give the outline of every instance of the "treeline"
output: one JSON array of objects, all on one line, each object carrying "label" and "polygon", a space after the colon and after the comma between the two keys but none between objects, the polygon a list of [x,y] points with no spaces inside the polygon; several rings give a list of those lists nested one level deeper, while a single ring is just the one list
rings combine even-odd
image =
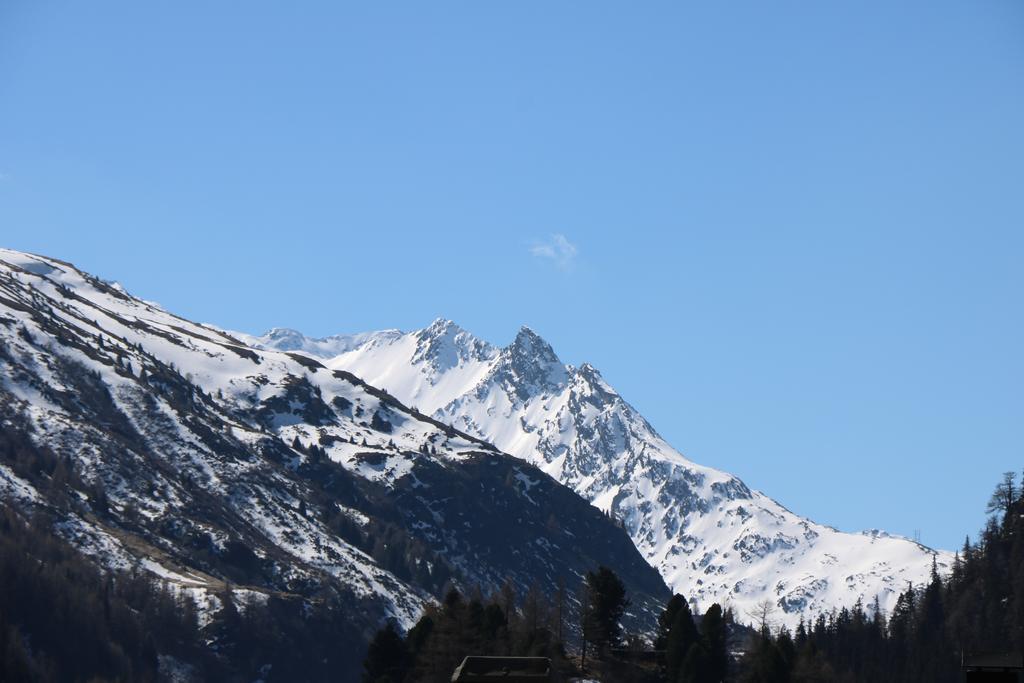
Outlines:
[{"label": "treeline", "polygon": [[534,585],[520,601],[512,584],[507,582],[501,590],[485,599],[479,592],[467,599],[457,589],[451,588],[440,605],[429,607],[417,623],[403,638],[390,622],[371,641],[364,664],[364,682],[369,683],[402,683],[407,682],[448,683],[455,668],[468,655],[548,657],[557,675],[563,678],[578,672],[577,666],[567,658],[565,644],[568,634],[575,627],[584,635],[584,654],[589,643],[593,654],[599,658],[611,648],[622,644],[621,616],[628,605],[625,586],[613,571],[603,566],[586,574],[580,597],[575,600],[568,595],[564,584],[560,582],[553,596],[545,595]]},{"label": "treeline", "polygon": [[869,611],[860,604],[829,615],[821,615],[811,624],[801,623],[792,634],[784,629],[773,634],[765,622],[740,666],[740,681],[803,683],[820,681],[938,683],[961,681],[961,653],[984,652],[1024,652],[1024,494],[1013,473],[1006,473],[991,497],[987,511],[992,514],[977,543],[966,540],[948,576],[940,576],[934,569],[927,585],[909,586],[900,596],[891,614],[884,615],[875,603]]},{"label": "treeline", "polygon": [[[689,683],[714,683],[723,679],[729,666],[728,639],[732,616],[715,603],[704,615],[698,628],[683,597],[675,595],[660,617],[656,648],[668,650],[667,669],[657,662],[634,656],[647,649],[639,637],[623,633],[620,621],[629,604],[624,584],[611,569],[602,567],[587,573],[577,600],[572,598],[561,583],[554,595],[544,596],[534,587],[519,601],[511,584],[485,599],[478,593],[467,599],[457,589],[450,590],[440,605],[430,607],[404,638],[390,622],[378,633],[370,644],[364,664],[363,683],[447,683],[463,658],[470,655],[549,657],[557,681],[589,674],[620,682],[655,683],[667,680]],[[574,655],[567,655],[566,642],[572,640]]]},{"label": "treeline", "polygon": [[362,635],[354,632],[346,615],[358,607],[327,598],[314,602],[270,596],[240,601],[229,588],[218,596],[223,607],[203,626],[196,603],[184,592],[170,590],[146,574],[127,571],[104,571],[55,534],[51,521],[39,512],[30,521],[0,504],[0,680],[13,683],[148,681],[167,680],[172,670],[185,680],[252,681],[354,680],[353,668],[361,653]]},{"label": "treeline", "polygon": [[499,656],[538,656],[551,658],[557,671],[567,671],[572,668],[566,659],[563,643],[567,605],[564,591],[560,591],[553,604],[536,589],[531,589],[518,607],[516,593],[511,584],[506,584],[502,591],[485,599],[479,594],[466,598],[456,589],[449,590],[440,604],[428,608],[413,628],[403,637],[389,621],[370,643],[364,665],[364,680],[368,683],[402,683],[406,681],[448,683],[454,670],[467,654],[485,654]]},{"label": "treeline", "polygon": [[[550,656],[556,672],[566,679],[589,671],[610,680],[679,683],[716,683],[723,680],[744,683],[953,683],[961,680],[961,655],[976,652],[1024,652],[1024,487],[1017,486],[1014,473],[1006,473],[989,501],[990,518],[977,543],[966,540],[947,577],[939,574],[934,563],[929,583],[906,587],[890,615],[884,613],[876,600],[867,608],[861,603],[800,623],[794,631],[771,628],[772,604],[764,603],[758,613],[748,615],[756,624],[743,639],[731,613],[714,604],[698,619],[683,596],[673,596],[659,618],[653,658],[635,657],[650,646],[622,633],[619,621],[629,602],[621,583],[606,567],[587,574],[583,591],[570,618],[564,588],[552,599],[544,599],[534,590],[519,604],[511,587],[485,600],[478,595],[467,600],[456,591],[450,591],[441,605],[430,608],[404,638],[390,623],[373,640],[364,663],[364,683],[447,682],[458,663],[467,655]],[[573,640],[573,657],[566,655],[566,640],[570,632],[582,633],[582,640]],[[568,628],[568,619],[575,619],[573,631]]]},{"label": "treeline", "polygon": [[143,576],[124,573],[105,575],[67,544],[57,539],[48,523],[39,515],[29,524],[5,506],[0,509],[0,650],[3,654],[0,681],[156,681],[158,672],[158,642],[165,652],[202,663],[204,653],[194,647],[199,643],[195,604],[179,598],[160,588]]},{"label": "treeline", "polygon": [[674,595],[659,618],[659,632],[654,644],[656,650],[664,651],[664,675],[659,680],[675,683],[717,683],[726,679],[730,667],[729,646],[729,634],[733,616],[715,603],[704,614],[698,629],[687,601],[680,595]]}]

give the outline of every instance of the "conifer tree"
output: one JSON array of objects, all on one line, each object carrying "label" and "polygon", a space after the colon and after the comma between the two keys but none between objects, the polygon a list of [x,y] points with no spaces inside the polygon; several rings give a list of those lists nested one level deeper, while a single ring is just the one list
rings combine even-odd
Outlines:
[{"label": "conifer tree", "polygon": [[721,607],[718,603],[714,603],[705,614],[700,626],[701,638],[707,652],[707,677],[702,680],[718,682],[725,679],[728,667],[727,637],[726,626]]},{"label": "conifer tree", "polygon": [[586,639],[597,647],[598,652],[602,654],[610,647],[616,646],[620,643],[621,631],[620,620],[629,602],[626,596],[625,585],[612,570],[601,565],[596,571],[587,572],[585,581],[587,606],[587,632]]},{"label": "conifer tree", "polygon": [[366,657],[363,663],[364,670],[363,679],[364,683],[401,683],[405,678],[408,667],[408,654],[404,641],[395,628],[393,622],[389,620],[384,627],[375,635],[368,648]]},{"label": "conifer tree", "polygon": [[689,605],[685,600],[681,600],[676,606],[670,627],[666,637],[665,647],[666,667],[668,672],[669,680],[676,680],[688,652],[699,641],[699,634],[693,620]]},{"label": "conifer tree", "polygon": [[674,594],[658,618],[658,634],[656,637],[654,645],[656,650],[661,650],[665,649],[667,642],[667,638],[676,615],[686,600],[681,594]]}]

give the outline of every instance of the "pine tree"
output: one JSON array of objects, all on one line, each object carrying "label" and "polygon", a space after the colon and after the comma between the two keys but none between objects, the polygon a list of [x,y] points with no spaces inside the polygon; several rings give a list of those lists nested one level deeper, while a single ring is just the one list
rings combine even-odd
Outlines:
[{"label": "pine tree", "polygon": [[707,611],[702,619],[700,631],[702,640],[708,655],[707,677],[703,680],[716,682],[725,680],[728,667],[727,634],[721,606],[715,602]]},{"label": "pine tree", "polygon": [[787,666],[779,649],[769,633],[763,631],[753,638],[753,644],[743,660],[743,670],[739,678],[740,682],[759,683],[785,683],[788,677]]},{"label": "pine tree", "polygon": [[679,683],[718,683],[723,679],[714,679],[711,672],[712,668],[711,656],[703,642],[699,641],[690,647],[682,664],[678,679]]},{"label": "pine tree", "polygon": [[681,594],[674,594],[667,604],[665,608],[659,616],[658,621],[658,634],[655,640],[654,646],[656,650],[661,650],[665,649],[667,642],[667,638],[673,623],[678,612],[687,601]]},{"label": "pine tree", "polygon": [[384,627],[375,635],[368,648],[363,664],[364,671],[363,678],[364,683],[401,683],[407,674],[409,658],[405,643],[395,628],[393,622],[389,620]]},{"label": "pine tree", "polygon": [[685,599],[676,603],[672,621],[665,639],[665,647],[666,667],[668,672],[669,680],[677,679],[687,654],[691,648],[700,639],[688,604]]},{"label": "pine tree", "polygon": [[619,577],[609,568],[601,566],[596,570],[588,572],[585,578],[587,606],[587,639],[596,646],[599,654],[603,655],[608,648],[616,646],[620,643],[621,631],[620,620],[629,602],[626,596],[625,586]]}]

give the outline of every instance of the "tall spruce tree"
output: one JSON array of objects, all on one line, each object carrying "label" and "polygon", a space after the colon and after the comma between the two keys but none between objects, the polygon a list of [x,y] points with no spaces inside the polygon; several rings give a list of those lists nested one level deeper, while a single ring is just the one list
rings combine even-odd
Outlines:
[{"label": "tall spruce tree", "polygon": [[701,638],[707,651],[708,659],[707,674],[703,681],[717,683],[725,680],[728,668],[727,630],[721,606],[715,602],[707,611],[702,619],[700,628]]},{"label": "tall spruce tree", "polygon": [[688,652],[699,640],[699,634],[694,622],[689,606],[684,599],[675,611],[666,639],[665,651],[666,665],[669,681],[677,680],[684,661]]},{"label": "tall spruce tree", "polygon": [[363,683],[402,683],[408,672],[409,656],[405,643],[392,622],[388,621],[384,628],[379,630],[369,645],[366,657],[363,663],[364,668]]},{"label": "tall spruce tree", "polygon": [[673,623],[678,612],[687,601],[681,594],[674,594],[658,618],[658,634],[655,639],[654,646],[656,650],[664,650],[667,644],[667,639]]},{"label": "tall spruce tree", "polygon": [[604,654],[608,648],[616,646],[620,643],[621,635],[620,619],[629,603],[624,582],[609,568],[601,565],[597,570],[587,572],[585,581],[586,587],[587,610],[586,639],[595,645],[599,654]]}]

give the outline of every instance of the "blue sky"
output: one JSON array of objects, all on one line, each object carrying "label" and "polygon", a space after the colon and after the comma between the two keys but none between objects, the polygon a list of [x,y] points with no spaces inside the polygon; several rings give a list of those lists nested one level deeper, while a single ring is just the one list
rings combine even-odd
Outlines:
[{"label": "blue sky", "polygon": [[951,548],[982,525],[985,500],[1003,470],[1024,468],[1024,5],[1017,0],[899,2],[379,3],[89,3],[9,0],[0,5],[0,243],[64,258],[186,316],[253,333],[284,325],[315,335],[389,327],[417,328],[442,315],[496,343],[507,343],[525,322],[549,340],[567,363],[589,361],[691,459],[736,473],[795,511],[844,529],[878,527]]}]

